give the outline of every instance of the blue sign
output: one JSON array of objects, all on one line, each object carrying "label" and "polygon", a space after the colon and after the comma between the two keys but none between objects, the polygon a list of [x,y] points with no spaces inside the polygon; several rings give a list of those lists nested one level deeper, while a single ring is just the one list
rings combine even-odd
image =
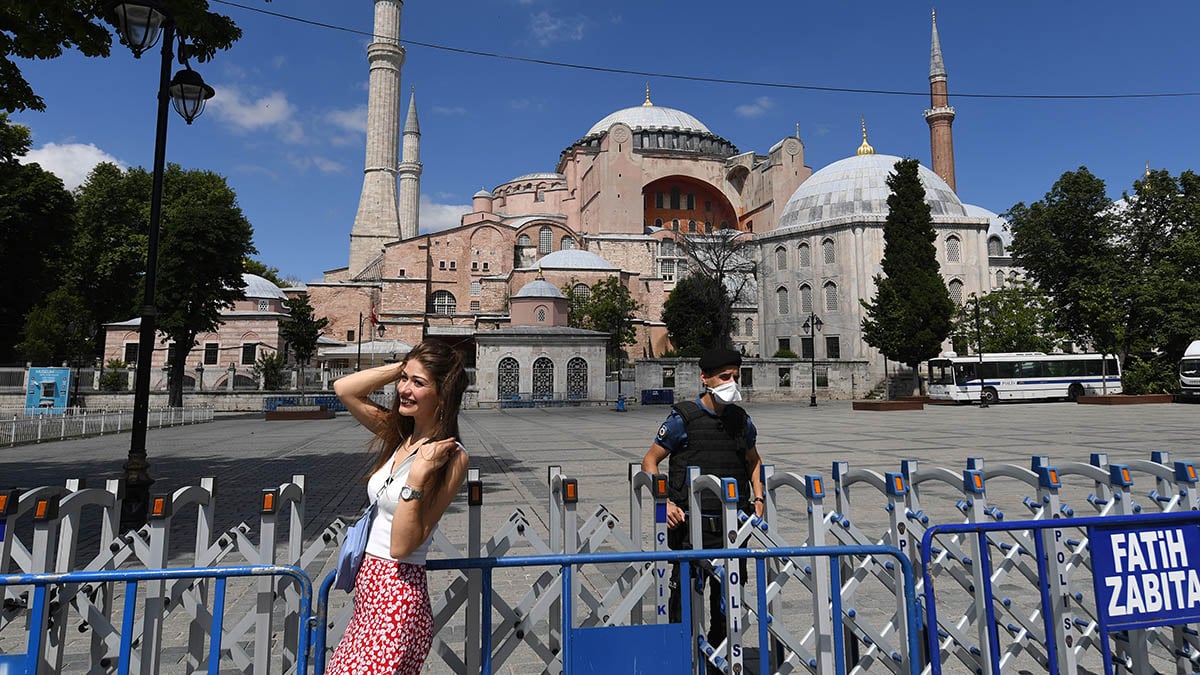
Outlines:
[{"label": "blue sign", "polygon": [[1190,523],[1138,529],[1092,528],[1089,535],[1093,577],[1101,623],[1109,631],[1200,622],[1200,526]]},{"label": "blue sign", "polygon": [[36,414],[40,412],[55,414],[62,414],[68,405],[71,373],[69,368],[53,367],[38,367],[29,369],[28,383],[25,406],[28,414]]}]

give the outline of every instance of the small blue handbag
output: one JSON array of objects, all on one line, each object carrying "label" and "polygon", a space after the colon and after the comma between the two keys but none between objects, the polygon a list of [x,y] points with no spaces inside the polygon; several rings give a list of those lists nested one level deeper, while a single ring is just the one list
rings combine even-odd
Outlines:
[{"label": "small blue handbag", "polygon": [[349,593],[354,588],[357,574],[365,556],[365,549],[367,545],[371,524],[377,509],[376,505],[373,501],[364,511],[358,520],[346,530],[345,536],[339,550],[335,581],[332,587]]}]

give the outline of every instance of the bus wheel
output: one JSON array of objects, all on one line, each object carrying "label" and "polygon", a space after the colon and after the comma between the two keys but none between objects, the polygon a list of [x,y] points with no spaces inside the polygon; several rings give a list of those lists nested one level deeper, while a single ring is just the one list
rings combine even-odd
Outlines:
[{"label": "bus wheel", "polygon": [[1067,395],[1069,401],[1074,402],[1080,397],[1083,396],[1084,392],[1082,385],[1078,383],[1074,383],[1069,386]]},{"label": "bus wheel", "polygon": [[983,390],[982,397],[984,402],[989,405],[994,404],[998,401],[998,394],[995,388],[991,387],[985,387]]}]

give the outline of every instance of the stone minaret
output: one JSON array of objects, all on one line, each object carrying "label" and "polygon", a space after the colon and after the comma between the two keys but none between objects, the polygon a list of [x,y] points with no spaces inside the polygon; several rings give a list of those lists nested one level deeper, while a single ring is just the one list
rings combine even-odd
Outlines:
[{"label": "stone minaret", "polygon": [[399,44],[402,0],[374,0],[374,41],[368,46],[367,55],[370,68],[365,169],[360,202],[351,234],[349,273],[354,276],[378,256],[384,244],[398,240],[401,235],[397,205],[397,164],[400,136],[400,91],[401,69],[405,59],[405,49]]},{"label": "stone minaret", "polygon": [[952,130],[952,124],[955,117],[955,109],[948,104],[948,91],[946,71],[944,65],[936,23],[936,11],[933,15],[930,75],[931,108],[924,111],[924,115],[930,128],[931,140],[932,170],[948,183],[949,187],[956,191]]},{"label": "stone minaret", "polygon": [[402,154],[399,166],[399,231],[402,239],[410,239],[418,236],[419,214],[420,178],[422,170],[420,159],[420,133],[416,107],[414,90],[411,95],[407,116],[403,131]]}]

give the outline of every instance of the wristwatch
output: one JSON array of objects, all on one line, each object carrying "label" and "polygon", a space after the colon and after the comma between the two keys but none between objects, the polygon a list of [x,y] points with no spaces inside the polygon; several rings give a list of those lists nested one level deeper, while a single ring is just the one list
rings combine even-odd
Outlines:
[{"label": "wristwatch", "polygon": [[415,489],[406,484],[400,489],[400,496],[401,500],[406,502],[420,499],[423,495],[423,491]]}]

